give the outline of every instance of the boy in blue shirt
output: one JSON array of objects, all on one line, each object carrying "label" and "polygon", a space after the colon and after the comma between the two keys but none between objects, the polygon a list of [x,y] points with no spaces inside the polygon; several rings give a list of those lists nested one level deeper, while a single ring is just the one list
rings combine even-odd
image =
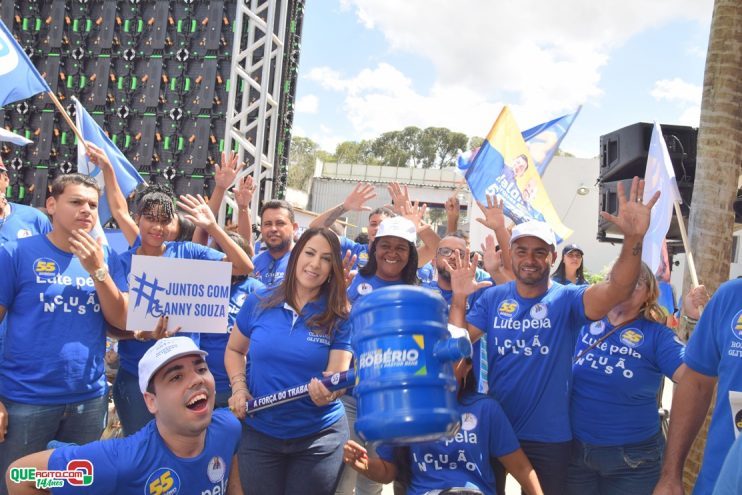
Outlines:
[{"label": "boy in blue shirt", "polygon": [[54,471],[81,471],[87,476],[66,480],[54,490],[55,494],[73,493],[106,494],[177,493],[242,494],[234,458],[240,438],[241,424],[227,409],[213,411],[215,392],[214,380],[204,360],[205,354],[188,337],[173,337],[160,340],[146,352],[139,363],[139,386],[149,409],[156,418],[134,435],[126,438],[99,441],[80,446],[68,446],[36,453],[17,460],[8,471],[5,478],[11,494],[46,493],[38,488],[38,470],[34,480],[20,481],[24,468]]},{"label": "boy in blue shirt", "polygon": [[635,177],[627,200],[622,186],[619,192],[619,211],[617,217],[604,212],[602,216],[616,225],[624,236],[621,254],[615,263],[609,280],[589,287],[552,284],[549,275],[556,258],[556,242],[554,232],[544,222],[530,221],[517,225],[513,230],[510,242],[510,253],[515,280],[485,291],[467,315],[465,310],[468,296],[489,283],[475,281],[475,264],[470,263],[467,252],[461,253],[456,261],[457,269],[451,268],[453,293],[450,309],[450,323],[463,327],[467,325],[473,342],[486,335],[487,345],[489,392],[500,402],[514,429],[523,449],[536,470],[545,494],[564,493],[572,439],[569,415],[569,403],[572,357],[579,328],[588,322],[602,318],[616,303],[629,297],[634,290],[640,269],[642,241],[649,225],[651,208],[657,200],[659,192],[646,204],[642,203],[644,183]]},{"label": "boy in blue shirt", "polygon": [[[59,176],[54,182],[46,206],[53,219],[53,230],[48,234],[24,238],[0,248],[0,272],[4,279],[0,287],[0,320],[6,319],[8,324],[3,358],[0,362],[0,401],[8,411],[8,427],[4,442],[0,443],[0,471],[4,472],[10,462],[22,456],[42,449],[53,439],[68,442],[83,443],[98,439],[102,431],[107,408],[104,366],[106,324],[124,328],[127,310],[126,282],[114,252],[93,239],[89,233],[97,223],[97,210],[100,192],[94,179],[78,174]],[[91,148],[91,159],[96,162],[108,159],[102,151]]]}]

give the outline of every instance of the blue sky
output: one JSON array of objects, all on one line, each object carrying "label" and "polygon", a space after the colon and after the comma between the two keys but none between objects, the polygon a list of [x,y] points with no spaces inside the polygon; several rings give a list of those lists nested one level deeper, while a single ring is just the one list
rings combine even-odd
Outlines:
[{"label": "blue sky", "polygon": [[583,103],[583,108],[561,148],[584,158],[598,155],[599,136],[635,122],[656,120],[663,124],[698,125],[704,66],[713,0],[560,0],[519,0],[321,0],[306,3],[293,135],[309,137],[331,152],[340,141],[373,138],[384,132],[414,125],[420,127],[441,126],[470,135],[485,136],[504,104],[510,105],[522,130],[571,111]]}]

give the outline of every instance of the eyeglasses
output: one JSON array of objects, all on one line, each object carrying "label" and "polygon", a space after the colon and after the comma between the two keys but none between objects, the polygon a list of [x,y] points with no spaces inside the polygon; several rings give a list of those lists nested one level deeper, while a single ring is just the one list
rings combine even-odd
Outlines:
[{"label": "eyeglasses", "polygon": [[437,249],[437,255],[441,256],[442,257],[448,257],[452,255],[455,251],[456,250],[449,248],[445,247],[441,247]]}]

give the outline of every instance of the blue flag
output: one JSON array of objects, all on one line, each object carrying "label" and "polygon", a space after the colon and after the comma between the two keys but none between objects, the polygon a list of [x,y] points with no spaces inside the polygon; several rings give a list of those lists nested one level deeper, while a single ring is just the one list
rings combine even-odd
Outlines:
[{"label": "blue flag", "polygon": [[[123,154],[109,138],[76,98],[72,97],[76,107],[76,115],[77,125],[84,139],[103,149],[111,163],[119,186],[123,194],[127,196],[140,184],[144,182],[144,180]],[[108,204],[102,171],[88,160],[83,143],[78,141],[78,172],[91,176],[97,181],[103,192],[99,204],[99,219],[101,224],[105,224],[112,216]]]},{"label": "blue flag", "polygon": [[540,176],[543,176],[547,166],[559,147],[564,137],[581,110],[581,105],[576,112],[559,117],[548,122],[543,123],[522,132],[522,135],[527,145],[537,171]]},{"label": "blue flag", "polygon": [[0,19],[0,107],[7,105],[16,101],[28,98],[38,93],[51,91],[48,85],[38,72],[24,51],[18,44],[4,23]]}]

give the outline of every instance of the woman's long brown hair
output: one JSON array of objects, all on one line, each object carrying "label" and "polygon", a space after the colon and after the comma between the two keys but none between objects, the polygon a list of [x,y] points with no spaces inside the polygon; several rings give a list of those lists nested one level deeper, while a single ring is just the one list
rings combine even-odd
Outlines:
[{"label": "woman's long brown hair", "polygon": [[348,320],[349,307],[345,285],[344,271],[342,265],[341,248],[337,235],[329,229],[324,228],[310,228],[304,232],[292,250],[283,282],[261,302],[261,307],[265,308],[274,307],[286,302],[293,308],[297,307],[296,291],[297,293],[296,268],[299,257],[309,240],[318,235],[323,236],[330,246],[332,251],[332,266],[330,276],[320,289],[320,296],[327,296],[327,306],[323,312],[308,318],[307,325],[314,333],[332,336],[340,320]]}]

